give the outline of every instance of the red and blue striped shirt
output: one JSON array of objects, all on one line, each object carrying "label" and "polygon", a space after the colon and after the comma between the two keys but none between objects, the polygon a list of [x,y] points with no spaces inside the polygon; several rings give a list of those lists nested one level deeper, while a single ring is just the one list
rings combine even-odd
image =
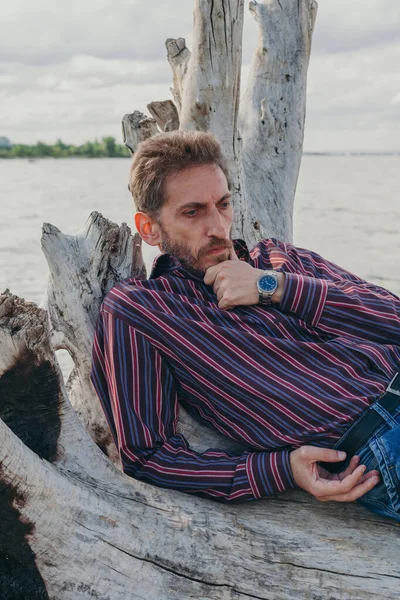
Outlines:
[{"label": "red and blue striped shirt", "polygon": [[[121,281],[108,292],[101,306],[93,345],[91,380],[98,395],[120,455],[124,473],[150,483],[227,501],[257,499],[295,486],[290,467],[289,451],[306,443],[331,448],[355,419],[383,393],[400,364],[400,299],[391,292],[365,281],[314,253],[274,239],[261,241],[250,253],[242,240],[235,240],[234,246],[239,258],[260,269],[274,269],[286,272],[285,288],[279,305],[238,306],[231,310],[220,310],[212,287],[188,271],[172,255],[164,254],[156,258],[149,279],[134,277]],[[213,449],[200,453],[191,450],[186,440],[176,429],[179,403],[189,408],[190,412],[225,435],[243,444],[247,450],[238,455]]]}]

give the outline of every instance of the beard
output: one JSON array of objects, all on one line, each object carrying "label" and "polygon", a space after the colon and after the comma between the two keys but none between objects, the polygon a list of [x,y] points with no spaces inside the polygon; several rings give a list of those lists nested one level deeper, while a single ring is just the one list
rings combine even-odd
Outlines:
[{"label": "beard", "polygon": [[[231,240],[223,240],[212,236],[208,245],[200,249],[197,253],[193,253],[189,247],[185,243],[172,241],[169,235],[160,223],[159,224],[162,235],[162,241],[159,246],[163,252],[168,253],[177,258],[183,267],[190,272],[197,276],[203,276],[207,268],[213,265],[224,261],[228,259],[232,244]],[[213,256],[207,256],[208,252],[216,249],[226,249],[226,252]]]}]

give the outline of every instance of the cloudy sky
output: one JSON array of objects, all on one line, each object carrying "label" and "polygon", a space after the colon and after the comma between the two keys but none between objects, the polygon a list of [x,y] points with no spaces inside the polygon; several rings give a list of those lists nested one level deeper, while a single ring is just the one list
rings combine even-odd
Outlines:
[{"label": "cloudy sky", "polygon": [[[167,37],[185,37],[190,48],[193,0],[68,0],[0,0],[0,135],[6,135],[14,142],[35,143],[38,139],[52,143],[59,137],[69,143],[79,143],[105,135],[113,135],[121,140],[121,117],[136,109],[145,111],[147,102],[170,98],[170,74],[164,43]],[[400,151],[400,0],[320,0],[309,71],[305,151]],[[256,26],[246,10],[243,65],[243,86],[257,35]]]}]

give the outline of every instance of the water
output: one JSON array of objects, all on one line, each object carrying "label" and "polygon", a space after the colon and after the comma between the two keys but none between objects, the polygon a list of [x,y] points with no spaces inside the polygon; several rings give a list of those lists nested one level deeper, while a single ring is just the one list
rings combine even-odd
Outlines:
[{"label": "water", "polygon": [[399,200],[400,178],[400,156],[307,156],[303,158],[296,197],[294,215],[294,242],[297,246],[309,248],[367,280],[382,286],[400,296],[400,205]]},{"label": "water", "polygon": [[49,160],[41,159],[32,163],[27,160],[0,160],[1,217],[0,226],[0,293],[8,286],[11,292],[31,301],[40,302],[46,287],[48,268],[40,243],[42,224],[48,222],[58,227],[63,233],[73,234],[82,229],[90,213],[95,209],[111,220],[120,223],[124,221],[133,227],[133,204],[127,188],[128,159],[81,159]]},{"label": "water", "polygon": [[[294,244],[311,249],[367,280],[378,284],[400,295],[400,207],[398,200],[398,191],[400,187],[400,156],[304,156],[302,164],[294,209]],[[0,293],[8,287],[11,292],[39,304],[46,288],[48,269],[40,244],[42,222],[49,222],[67,234],[74,234],[82,228],[91,211],[96,210],[117,223],[125,222],[134,230],[133,219],[134,209],[127,187],[129,159],[100,159],[94,160],[69,159],[65,160],[38,160],[32,163],[27,160],[0,160]],[[144,257],[148,266],[157,251],[145,245]],[[66,371],[65,356],[62,361]]]}]

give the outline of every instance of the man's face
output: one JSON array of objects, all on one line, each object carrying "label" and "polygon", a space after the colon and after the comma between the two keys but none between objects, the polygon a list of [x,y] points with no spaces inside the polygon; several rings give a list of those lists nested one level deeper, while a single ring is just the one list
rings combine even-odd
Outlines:
[{"label": "man's face", "polygon": [[170,253],[178,258],[184,266],[190,269],[204,273],[207,268],[229,258],[232,245],[230,238],[232,219],[231,195],[228,188],[225,176],[220,168],[214,165],[207,165],[188,168],[176,175],[168,177],[165,183],[166,201],[161,209],[159,224],[162,239],[159,245],[162,251]]}]

